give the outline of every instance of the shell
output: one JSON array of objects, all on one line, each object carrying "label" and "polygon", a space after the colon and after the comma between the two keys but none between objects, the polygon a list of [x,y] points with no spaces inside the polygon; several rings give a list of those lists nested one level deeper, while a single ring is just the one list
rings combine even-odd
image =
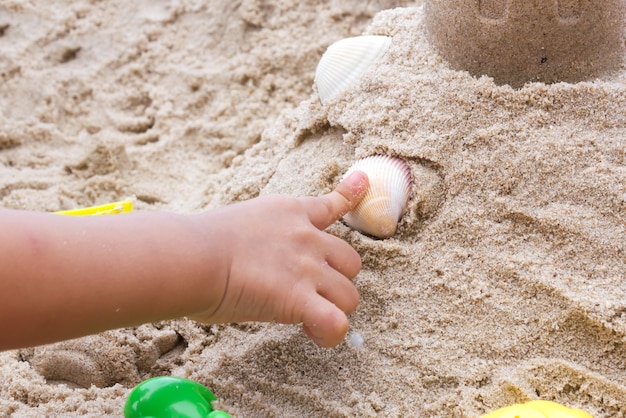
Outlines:
[{"label": "shell", "polygon": [[315,82],[322,105],[329,99],[357,82],[370,66],[384,55],[391,43],[391,37],[368,35],[342,39],[329,46],[318,63],[315,76]]},{"label": "shell", "polygon": [[345,176],[354,171],[363,171],[368,175],[369,187],[361,202],[351,211],[344,216],[344,220],[347,225],[366,234],[381,238],[387,238],[395,234],[398,222],[406,210],[412,185],[412,178],[409,166],[405,161],[399,158],[382,155],[375,155],[359,160],[349,168]]}]

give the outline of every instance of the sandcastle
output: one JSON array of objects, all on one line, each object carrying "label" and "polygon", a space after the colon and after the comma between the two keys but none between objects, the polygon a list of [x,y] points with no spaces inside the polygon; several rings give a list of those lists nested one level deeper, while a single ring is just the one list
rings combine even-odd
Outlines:
[{"label": "sandcastle", "polygon": [[497,84],[509,84],[515,88],[532,81],[551,83],[562,81],[576,82],[606,75],[620,68],[624,61],[624,27],[626,4],[623,0],[543,0],[535,3],[522,0],[430,0],[425,3],[426,23],[430,41],[453,68],[468,71],[475,76],[486,75],[492,76]]}]

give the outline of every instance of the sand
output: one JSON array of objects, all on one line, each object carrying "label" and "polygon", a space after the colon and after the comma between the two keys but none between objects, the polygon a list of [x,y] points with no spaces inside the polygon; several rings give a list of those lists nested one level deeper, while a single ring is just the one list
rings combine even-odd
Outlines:
[{"label": "sand", "polygon": [[[219,408],[239,417],[472,417],[517,402],[541,398],[584,409],[596,418],[626,417],[626,68],[600,79],[574,83],[532,83],[516,89],[449,67],[427,40],[421,2],[364,1],[181,1],[91,2],[82,0],[59,6],[42,1],[4,1],[0,7],[0,206],[9,208],[52,211],[132,198],[137,209],[193,213],[268,193],[315,195],[330,191],[355,159],[375,153],[399,156],[409,162],[415,182],[408,210],[393,238],[377,241],[336,222],[328,231],[349,241],[363,257],[363,269],[355,281],[363,301],[350,318],[352,331],[362,334],[365,344],[357,350],[346,342],[333,349],[319,349],[294,326],[270,324],[204,325],[181,319],[124,329],[42,347],[0,353],[0,416],[120,416],[127,392],[143,379],[159,375],[184,376],[206,385],[220,398]],[[355,85],[322,106],[313,85],[314,68],[327,46],[336,40],[364,33],[391,36],[394,40],[386,55]]]},{"label": "sand", "polygon": [[498,83],[521,87],[530,80],[549,83],[565,81],[574,83],[586,79],[605,76],[622,68],[624,52],[624,23],[626,19],[626,3],[622,0],[546,0],[535,2],[520,0],[485,0],[477,1],[455,0],[425,1],[428,39],[454,68],[466,70],[475,75],[489,74]]}]

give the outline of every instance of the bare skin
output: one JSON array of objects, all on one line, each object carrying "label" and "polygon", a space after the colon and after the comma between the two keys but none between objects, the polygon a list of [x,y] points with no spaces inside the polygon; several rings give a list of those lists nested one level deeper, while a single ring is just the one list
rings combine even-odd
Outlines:
[{"label": "bare skin", "polygon": [[91,334],[111,329],[185,316],[206,323],[256,321],[292,324],[302,323],[305,333],[319,346],[332,347],[342,342],[348,328],[347,314],[356,308],[360,296],[351,281],[361,269],[360,257],[350,244],[323,231],[359,202],[368,186],[366,174],[358,171],[341,182],[333,192],[323,196],[297,198],[279,195],[266,196],[191,216],[159,212],[137,212],[132,214],[98,217],[75,217],[11,210],[0,211],[0,350],[37,345]]}]

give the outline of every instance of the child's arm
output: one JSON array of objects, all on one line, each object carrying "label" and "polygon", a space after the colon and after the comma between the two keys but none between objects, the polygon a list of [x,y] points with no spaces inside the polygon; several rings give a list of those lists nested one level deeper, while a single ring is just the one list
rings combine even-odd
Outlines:
[{"label": "child's arm", "polygon": [[266,196],[192,216],[151,212],[99,217],[77,217],[9,210],[0,211],[0,350],[52,342],[121,327],[185,316],[209,323],[248,321],[277,321],[283,323],[303,323],[305,331],[317,344],[332,347],[341,341],[347,330],[348,323],[345,314],[354,310],[358,302],[358,293],[350,281],[361,270],[360,257],[347,243],[322,231],[356,204],[367,187],[367,177],[362,173],[356,173],[340,183],[334,191],[325,196],[297,198],[282,196]]}]

